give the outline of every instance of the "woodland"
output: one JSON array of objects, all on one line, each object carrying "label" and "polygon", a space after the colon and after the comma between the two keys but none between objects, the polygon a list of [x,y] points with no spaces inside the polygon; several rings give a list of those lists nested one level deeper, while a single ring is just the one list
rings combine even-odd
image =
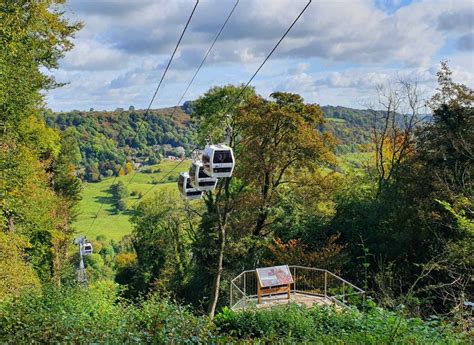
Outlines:
[{"label": "woodland", "polygon": [[[378,101],[365,110],[309,104],[297,93],[277,92],[265,97],[242,85],[215,86],[196,99],[178,108],[154,110],[144,119],[144,111],[131,107],[127,110],[54,113],[44,104],[44,91],[60,86],[51,74],[43,72],[57,68],[59,59],[73,48],[72,39],[82,24],[69,21],[54,5],[57,1],[22,1],[0,1],[0,341],[9,343],[40,342],[158,343],[264,341],[336,343],[469,343],[473,338],[474,200],[473,196],[474,90],[454,81],[447,61],[442,61],[437,75],[438,86],[429,99],[423,99],[415,81],[401,80],[377,87]],[[116,242],[101,236],[90,240],[95,252],[85,259],[89,281],[87,287],[76,282],[78,259],[74,224],[84,183],[95,183],[103,178],[124,175],[160,162],[165,156],[187,157],[195,147],[203,147],[208,139],[222,143],[226,134],[221,120],[229,113],[226,123],[231,129],[228,145],[234,150],[236,165],[232,178],[220,179],[216,189],[199,201],[187,202],[165,189],[142,197],[137,207],[128,210],[133,227],[131,234]],[[229,281],[243,270],[281,264],[297,265],[329,269],[367,291],[368,299],[342,311],[326,307],[307,308],[292,304],[274,309],[233,311],[229,307]],[[354,166],[340,166],[340,154],[366,152],[371,158]],[[120,200],[131,193],[124,185],[110,186],[117,210],[122,211]],[[231,102],[240,94],[239,102]]]}]

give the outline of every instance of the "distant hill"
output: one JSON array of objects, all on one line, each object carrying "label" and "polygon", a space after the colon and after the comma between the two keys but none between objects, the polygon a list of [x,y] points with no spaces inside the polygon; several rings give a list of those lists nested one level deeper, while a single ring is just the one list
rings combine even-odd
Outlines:
[{"label": "distant hill", "polygon": [[373,118],[373,113],[368,110],[363,110],[350,108],[339,106],[331,106],[330,105],[321,107],[324,113],[324,116],[327,121],[325,127],[334,134],[339,141],[337,148],[338,153],[356,152],[361,150],[360,144],[368,144],[370,141],[370,134]]},{"label": "distant hill", "polygon": [[[135,165],[157,164],[161,157],[172,156],[180,156],[191,151],[195,129],[190,121],[191,102],[186,102],[179,108],[164,108],[151,110],[138,132],[140,123],[144,116],[144,110],[136,110],[132,107],[128,110],[119,108],[114,111],[75,111],[54,113],[46,110],[44,114],[48,126],[66,131],[75,138],[78,144],[81,156],[81,168],[79,172],[80,177],[88,181],[100,181],[103,177],[115,175],[119,172],[122,163],[126,160]],[[337,106],[323,106],[322,109],[327,120],[324,130],[330,130],[338,139],[337,153],[360,152],[360,145],[369,143],[371,114],[366,110],[360,110]]]},{"label": "distant hill", "polygon": [[102,177],[114,175],[118,173],[124,160],[137,165],[158,163],[162,156],[180,156],[192,150],[192,140],[194,129],[190,122],[190,116],[179,107],[158,109],[150,111],[145,122],[140,121],[144,118],[144,110],[135,110],[132,106],[129,110],[117,109],[113,111],[77,111],[54,113],[50,111],[45,111],[45,118],[48,126],[65,131],[76,139],[81,153],[81,168],[79,172],[80,177],[88,181],[100,181]]}]

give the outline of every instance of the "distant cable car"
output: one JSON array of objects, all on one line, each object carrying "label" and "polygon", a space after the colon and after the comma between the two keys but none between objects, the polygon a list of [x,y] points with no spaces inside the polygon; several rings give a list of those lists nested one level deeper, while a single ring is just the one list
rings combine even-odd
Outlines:
[{"label": "distant cable car", "polygon": [[212,177],[218,178],[225,177],[231,177],[232,175],[235,163],[233,151],[229,146],[222,144],[218,144],[216,145],[206,145],[206,146],[202,155],[202,161],[205,173]]},{"label": "distant cable car", "polygon": [[200,199],[202,196],[202,191],[198,190],[198,189],[193,187],[190,183],[190,178],[188,173],[187,172],[183,172],[179,174],[178,183],[178,187],[182,197],[189,200]]},{"label": "distant cable car", "polygon": [[93,253],[93,248],[91,244],[92,243],[86,242],[82,245],[82,254],[85,255],[89,255]]},{"label": "distant cable car", "polygon": [[217,182],[217,178],[209,176],[204,170],[203,165],[201,161],[193,161],[189,171],[190,182],[193,187],[199,190],[204,191],[209,191],[215,189]]}]

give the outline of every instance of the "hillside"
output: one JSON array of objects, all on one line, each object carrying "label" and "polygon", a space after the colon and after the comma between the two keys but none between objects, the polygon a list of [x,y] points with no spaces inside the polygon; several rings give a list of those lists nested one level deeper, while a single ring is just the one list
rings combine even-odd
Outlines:
[{"label": "hillside", "polygon": [[[79,175],[84,181],[97,182],[106,177],[116,175],[119,171],[123,162],[128,161],[141,165],[158,163],[161,157],[171,156],[180,156],[185,153],[189,153],[193,146],[193,139],[195,128],[190,121],[191,107],[189,101],[178,108],[165,108],[151,110],[139,131],[140,124],[144,117],[144,110],[136,110],[131,106],[129,110],[117,109],[113,111],[77,111],[54,113],[48,110],[44,114],[48,126],[68,133],[75,138],[80,151]],[[327,121],[325,125],[326,130],[332,131],[338,140],[337,153],[343,153],[356,152],[360,151],[360,144],[368,144],[370,135],[371,115],[368,110],[360,110],[337,106],[323,106],[322,110]]]},{"label": "hillside", "polygon": [[[99,182],[93,183],[85,183],[83,187],[82,199],[79,203],[78,207],[79,213],[73,226],[79,235],[86,235],[89,239],[94,239],[98,236],[103,235],[110,239],[118,241],[125,235],[130,234],[132,229],[132,225],[129,220],[130,213],[128,211],[116,212],[110,189],[113,179],[112,177],[108,177]],[[175,170],[164,179],[162,183],[156,183],[171,170],[175,167],[176,161],[165,160],[157,165],[152,165],[145,170],[128,175],[117,177],[116,183],[123,182],[127,188],[129,194],[125,199],[128,210],[138,205],[143,196],[150,197],[154,191],[168,189],[178,196],[178,192],[175,183],[180,170]],[[181,166],[183,171],[189,169],[189,162],[185,161]],[[91,225],[102,204],[102,209],[95,220],[92,228]]]},{"label": "hillside", "polygon": [[[333,19],[324,2],[313,2],[312,16],[297,24],[310,5],[309,1],[285,31],[278,11],[294,16],[291,4],[263,12],[259,1],[250,1],[239,9],[214,3],[183,3],[128,1],[110,3],[50,0],[2,1],[0,13],[0,310],[0,343],[189,344],[299,344],[473,344],[474,190],[474,89],[453,80],[464,63],[451,70],[446,59],[441,61],[435,87],[433,59],[442,58],[436,51],[424,55],[405,44],[385,45],[387,37],[411,42],[423,50],[423,40],[435,40],[441,46],[455,16],[441,17],[449,9],[465,14],[468,6],[429,6],[416,2],[416,18],[430,18],[421,25],[434,29],[416,42],[405,40],[403,25],[392,25],[385,36],[349,27],[343,12],[377,29],[374,23],[397,22],[407,10],[390,13],[371,3],[351,9],[349,0]],[[306,103],[301,93],[316,81],[321,99],[328,97],[337,104],[352,104],[360,94],[379,102],[372,111]],[[177,97],[185,84],[197,98],[180,106],[146,111],[127,105],[144,103],[151,88],[162,100]],[[229,146],[213,145],[204,149],[202,168],[190,169],[192,152],[203,148],[207,138],[219,143],[227,133]],[[420,61],[378,49],[362,49],[369,46],[410,51]],[[324,26],[333,32],[314,31],[313,20],[337,24]],[[431,117],[421,122],[416,111],[428,106]],[[215,25],[230,8],[229,14],[212,42]],[[277,49],[286,37],[297,35],[297,43]],[[278,89],[268,95],[261,87],[272,84]],[[53,113],[46,105],[56,109],[91,109]],[[198,66],[199,57],[209,42],[211,46]],[[92,107],[113,108],[125,105],[112,111],[96,111]],[[381,82],[371,94],[368,86],[375,81]],[[255,62],[267,54],[253,74]],[[346,32],[354,33],[348,46]],[[217,76],[225,85],[216,87]]]},{"label": "hillside", "polygon": [[361,150],[360,144],[368,144],[370,141],[370,133],[373,121],[373,114],[368,110],[363,110],[344,107],[327,105],[321,107],[324,113],[324,116],[327,122],[326,126],[334,135],[339,141],[337,152],[340,153],[357,152]]},{"label": "hillside", "polygon": [[47,110],[44,114],[47,125],[53,128],[57,128],[74,138],[80,151],[79,175],[84,181],[97,182],[106,177],[120,174],[120,169],[124,161],[133,162],[136,166],[146,164],[155,164],[159,162],[160,158],[168,155],[179,156],[189,152],[192,147],[192,140],[194,129],[190,122],[190,117],[180,108],[175,109],[169,108],[151,110],[143,123],[144,110],[136,110],[132,107],[126,111],[120,108],[113,111],[78,111],[55,113]]}]

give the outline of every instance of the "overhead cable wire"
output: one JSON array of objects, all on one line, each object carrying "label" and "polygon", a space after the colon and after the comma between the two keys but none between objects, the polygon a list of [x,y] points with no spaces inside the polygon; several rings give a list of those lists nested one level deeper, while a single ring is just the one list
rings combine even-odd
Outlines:
[{"label": "overhead cable wire", "polygon": [[222,120],[227,114],[227,113],[238,101],[255,77],[259,72],[272,55],[294,26],[298,21],[309,6],[313,0],[309,0],[305,7],[301,11],[276,44],[260,65],[245,85],[244,87],[234,100],[226,110],[220,120]]},{"label": "overhead cable wire", "polygon": [[240,0],[237,0],[233,7],[229,13],[225,21],[222,25],[214,40],[209,48],[206,53],[197,69],[182,95],[174,108],[173,112],[172,113],[169,118],[172,118],[188,91],[190,87],[194,81],[200,70],[203,66],[209,55],[215,44],[219,38],[224,29],[235,10]]},{"label": "overhead cable wire", "polygon": [[[241,0],[237,0],[228,15],[226,19],[220,28],[212,43],[209,47],[201,62],[195,72],[193,76],[189,82],[185,90],[178,101],[168,119],[172,119],[177,110],[185,96],[189,90],[199,72],[210,54],[213,48],[227,24],[234,12],[236,8],[240,1]],[[135,178],[136,172],[129,180],[126,186],[130,185],[134,178]]]},{"label": "overhead cable wire", "polygon": [[[156,88],[151,100],[144,114],[143,119],[140,123],[138,127],[135,135],[133,138],[133,140],[137,138],[145,120],[157,95],[159,90],[173,60],[176,52],[181,43],[183,37],[187,29],[192,18],[199,3],[199,0],[196,0],[196,2],[189,17],[176,45],[165,69]],[[89,228],[86,233],[90,232],[94,225],[95,221],[100,213],[102,209],[104,204],[102,203],[93,219]],[[119,174],[118,175],[118,171],[112,182],[111,187],[115,184],[116,181]],[[126,160],[121,164],[121,168],[123,167],[127,160]]]},{"label": "overhead cable wire", "polygon": [[[270,52],[263,61],[255,72],[251,77],[242,90],[234,100],[230,107],[227,108],[226,112],[223,113],[225,118],[226,113],[238,100],[242,95],[246,88],[247,88],[258,73],[274,52],[296,23],[301,17],[313,0],[309,0],[305,7],[302,10],[282,36]],[[163,177],[160,181],[161,181],[179,166],[183,163],[186,157],[181,159],[176,166]],[[146,193],[150,192],[158,185],[156,184],[149,189]],[[195,152],[199,148],[195,148],[191,154]]]},{"label": "overhead cable wire", "polygon": [[[186,159],[186,157],[184,157],[169,171],[159,180],[150,188],[146,191],[144,192],[141,198],[143,198],[150,192],[168,176],[180,166]],[[193,151],[194,152],[196,149],[193,150]]]}]

